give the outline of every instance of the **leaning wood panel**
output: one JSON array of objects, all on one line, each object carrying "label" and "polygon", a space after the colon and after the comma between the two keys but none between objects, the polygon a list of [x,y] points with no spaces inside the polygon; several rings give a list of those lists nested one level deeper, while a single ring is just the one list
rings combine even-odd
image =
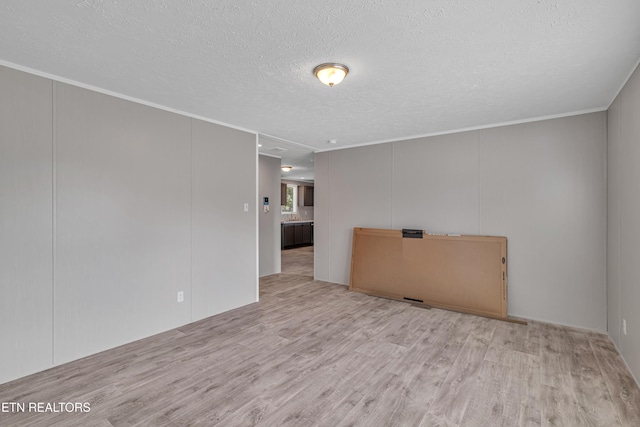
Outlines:
[{"label": "leaning wood panel", "polygon": [[401,230],[354,228],[350,286],[350,290],[389,298],[419,302],[436,307],[507,320],[507,237],[460,235],[462,236],[422,234],[422,238],[403,238]]}]

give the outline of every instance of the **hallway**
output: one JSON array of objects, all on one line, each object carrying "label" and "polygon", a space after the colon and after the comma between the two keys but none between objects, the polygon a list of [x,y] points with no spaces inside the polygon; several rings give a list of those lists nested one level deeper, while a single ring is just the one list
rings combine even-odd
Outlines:
[{"label": "hallway", "polygon": [[314,272],[314,246],[307,246],[298,248],[282,250],[281,261],[281,268],[282,274],[287,274],[305,276],[310,276],[313,280]]}]

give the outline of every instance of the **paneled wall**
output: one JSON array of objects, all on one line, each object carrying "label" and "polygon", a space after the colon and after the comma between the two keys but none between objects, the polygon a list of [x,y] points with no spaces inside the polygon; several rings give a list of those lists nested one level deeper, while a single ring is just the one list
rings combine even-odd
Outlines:
[{"label": "paneled wall", "polygon": [[[204,122],[5,68],[0,67],[0,215],[0,290],[0,311],[3,340],[0,368],[0,383],[203,318],[257,301],[256,180],[257,157],[255,135]],[[177,303],[178,291],[184,292],[184,302]],[[232,187],[228,184],[230,175],[237,176]]]},{"label": "paneled wall", "polygon": [[[259,276],[261,277],[282,272],[281,271],[281,208],[280,203],[281,159],[262,155],[259,158],[259,180],[258,203],[259,227]],[[269,197],[270,209],[268,213],[264,213],[262,205],[264,197]]]},{"label": "paneled wall", "polygon": [[51,366],[52,354],[52,332],[53,206],[52,89],[52,81],[9,69],[0,66],[0,337],[2,349],[0,353],[0,383]]},{"label": "paneled wall", "polygon": [[[607,271],[608,275],[608,317],[610,334],[637,379],[640,379],[640,311],[637,306],[640,301],[640,264],[637,259],[640,252],[640,169],[637,165],[640,161],[640,76],[640,68],[636,70],[611,106],[608,112],[608,253]],[[626,335],[623,327],[626,322]]]},{"label": "paneled wall", "polygon": [[606,114],[602,112],[558,119],[321,153],[316,154],[316,278],[348,285],[351,250],[352,227],[416,228],[428,231],[503,236],[508,237],[509,269],[509,315],[606,331]]},{"label": "paneled wall", "polygon": [[434,232],[450,232],[455,229],[457,233],[478,234],[480,229],[479,209],[480,205],[479,183],[478,132],[466,132],[457,134],[409,141],[390,145],[393,150],[393,203],[392,212],[393,224],[402,224],[404,228],[416,228],[421,229],[425,226]]},{"label": "paneled wall", "polygon": [[191,318],[188,304],[176,304],[176,292],[181,290],[190,295],[190,263],[191,187],[189,134],[191,119],[65,84],[55,83],[56,211],[56,253],[54,295],[54,364],[61,363],[187,323]]},{"label": "paneled wall", "polygon": [[[258,284],[256,211],[257,197],[257,145],[255,136],[213,124],[193,120],[193,184],[192,273],[192,320],[197,320],[256,301]],[[249,203],[249,212],[243,212],[243,203]],[[233,176],[233,182],[228,178]]]},{"label": "paneled wall", "polygon": [[[391,162],[393,151],[392,144],[379,144],[362,149],[342,150],[330,153],[328,164],[328,175],[318,176],[317,170],[315,178],[314,199],[319,186],[325,186],[328,193],[327,205],[321,205],[319,201],[314,208],[314,248],[324,253],[320,245],[324,242],[328,242],[331,267],[329,276],[323,269],[324,262],[315,257],[316,278],[343,284],[348,284],[350,271],[352,232],[354,225],[375,228],[392,228],[392,216],[393,196],[392,187],[393,167]],[[323,236],[319,243],[316,236],[320,232]],[[331,226],[326,226],[327,221]]]},{"label": "paneled wall", "polygon": [[509,301],[510,313],[533,319],[544,320],[602,331],[606,330],[606,115],[602,112],[561,119],[490,129],[479,132],[481,199],[481,234],[502,235],[509,237]]}]

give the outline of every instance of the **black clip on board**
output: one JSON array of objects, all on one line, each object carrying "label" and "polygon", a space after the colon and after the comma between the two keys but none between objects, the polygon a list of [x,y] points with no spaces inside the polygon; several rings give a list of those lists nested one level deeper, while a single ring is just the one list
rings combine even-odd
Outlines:
[{"label": "black clip on board", "polygon": [[423,237],[423,232],[422,230],[408,229],[402,229],[402,237],[405,238],[417,238],[422,239]]}]

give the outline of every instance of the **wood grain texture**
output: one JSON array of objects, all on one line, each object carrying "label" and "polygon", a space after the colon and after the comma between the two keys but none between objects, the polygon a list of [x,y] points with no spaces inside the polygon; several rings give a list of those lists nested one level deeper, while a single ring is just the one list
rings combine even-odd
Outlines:
[{"label": "wood grain texture", "polygon": [[349,292],[346,287],[311,279],[313,247],[283,251],[283,273],[261,279],[261,302],[228,312],[24,378],[0,386],[0,402],[91,402],[91,412],[83,414],[0,413],[0,425],[35,426],[356,426],[428,426],[433,427],[540,426],[640,426],[640,391],[608,337],[597,333],[535,322],[522,325],[436,309],[426,310],[400,302]]},{"label": "wood grain texture", "polygon": [[401,230],[366,228],[353,228],[350,290],[393,299],[415,301],[431,306],[494,318],[507,319],[507,237],[467,235],[431,235],[419,231],[420,238],[404,238]]}]

